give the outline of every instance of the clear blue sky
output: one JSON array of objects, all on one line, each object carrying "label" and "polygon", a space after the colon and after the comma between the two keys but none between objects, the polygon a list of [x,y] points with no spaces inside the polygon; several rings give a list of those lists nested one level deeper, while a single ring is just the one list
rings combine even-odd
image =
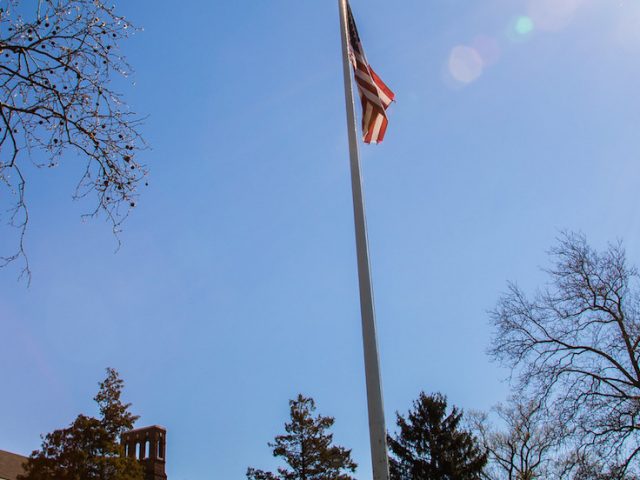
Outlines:
[{"label": "clear blue sky", "polygon": [[[263,1],[247,0],[169,3],[116,1],[118,10],[144,29],[125,46],[130,62],[136,67],[135,86],[122,86],[132,107],[149,117],[143,130],[153,149],[143,154],[151,170],[150,184],[125,227],[120,252],[105,222],[79,220],[92,204],[70,200],[81,163],[71,155],[63,167],[38,173],[29,184],[31,219],[27,245],[34,275],[31,287],[17,281],[14,267],[0,271],[0,448],[26,454],[39,446],[39,435],[67,424],[80,412],[95,414],[92,399],[106,366],[118,368],[126,382],[126,396],[144,423],[168,427],[168,473],[171,480],[244,478],[246,467],[273,468],[276,464],[266,443],[283,430],[288,400],[299,392],[315,397],[321,413],[336,416],[335,441],[352,448],[362,479],[370,476],[355,256],[342,84],[337,1]],[[618,238],[624,239],[632,262],[640,259],[640,171],[640,2],[636,0],[406,0],[402,2],[351,0],[369,60],[397,95],[385,144],[362,149],[387,422],[392,429],[395,410],[405,412],[420,390],[442,392],[464,409],[486,409],[507,397],[506,373],[485,356],[491,331],[487,314],[510,279],[530,290],[543,281],[546,252],[561,229],[580,230],[598,249]]]}]

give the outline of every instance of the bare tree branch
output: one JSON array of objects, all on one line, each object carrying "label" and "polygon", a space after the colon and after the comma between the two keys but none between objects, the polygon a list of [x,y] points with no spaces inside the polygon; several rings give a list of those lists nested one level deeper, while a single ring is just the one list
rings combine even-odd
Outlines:
[{"label": "bare tree branch", "polygon": [[606,459],[627,477],[638,470],[638,453],[640,449],[640,367],[639,358],[640,328],[638,271],[627,265],[624,249],[620,243],[610,245],[605,252],[599,253],[591,249],[582,235],[563,234],[557,247],[550,251],[556,263],[548,272],[551,282],[531,300],[513,283],[499,301],[491,316],[496,328],[490,355],[511,368],[518,381],[516,388],[527,392],[557,414],[559,421],[570,428],[574,445],[583,453]]},{"label": "bare tree branch", "polygon": [[37,168],[56,167],[65,152],[76,151],[83,163],[73,198],[95,196],[95,207],[86,215],[93,216],[103,213],[111,224],[115,235],[135,203],[139,188],[147,173],[146,167],[135,160],[135,153],[145,146],[139,132],[141,121],[125,104],[122,97],[109,87],[114,75],[126,77],[131,70],[119,49],[119,43],[135,31],[128,22],[99,0],[39,0],[31,18],[27,16],[29,9],[18,0],[0,0],[0,197],[5,203],[3,221],[18,231],[19,239],[15,252],[0,257],[0,267],[20,259],[24,262],[22,273],[29,279],[31,275],[25,249],[25,235],[29,220],[26,197],[27,187],[26,169],[19,167],[28,161]]},{"label": "bare tree branch", "polygon": [[508,405],[499,405],[493,410],[504,425],[504,429],[495,428],[489,423],[487,414],[477,412],[471,415],[470,425],[473,432],[477,435],[488,455],[489,463],[484,473],[486,480],[529,480],[554,478],[556,458],[564,433],[562,428],[553,422],[549,422],[543,405],[538,402],[511,397]]}]

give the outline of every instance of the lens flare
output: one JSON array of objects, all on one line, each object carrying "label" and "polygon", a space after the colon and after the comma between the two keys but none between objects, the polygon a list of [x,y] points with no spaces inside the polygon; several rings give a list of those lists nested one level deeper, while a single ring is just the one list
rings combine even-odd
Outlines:
[{"label": "lens flare", "polygon": [[520,35],[524,36],[529,34],[533,31],[534,27],[534,22],[530,17],[526,16],[521,16],[517,18],[514,27],[515,31]]},{"label": "lens flare", "polygon": [[456,46],[451,51],[448,62],[449,72],[453,79],[462,84],[469,84],[478,79],[482,73],[484,68],[484,63],[481,56],[474,48],[467,46]]}]

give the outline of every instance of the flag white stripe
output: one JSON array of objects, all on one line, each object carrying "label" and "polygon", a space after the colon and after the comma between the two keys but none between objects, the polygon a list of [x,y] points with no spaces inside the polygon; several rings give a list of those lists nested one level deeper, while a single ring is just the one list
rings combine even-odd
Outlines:
[{"label": "flag white stripe", "polygon": [[375,94],[366,89],[362,88],[361,89],[360,88],[361,92],[364,96],[366,96],[368,100],[376,105],[381,108],[384,108],[384,106],[381,102],[381,99]]},{"label": "flag white stripe", "polygon": [[365,81],[376,88],[378,88],[371,76],[368,72],[365,72],[359,69],[355,69],[355,75],[360,79],[364,80]]},{"label": "flag white stripe", "polygon": [[379,96],[385,108],[386,108],[392,103],[392,99],[389,98],[383,90],[381,90],[376,84],[376,87],[379,93]]},{"label": "flag white stripe", "polygon": [[388,97],[384,91],[376,84],[374,80],[370,74],[359,69],[355,69],[355,74],[357,78],[376,88],[378,95],[382,101],[382,102],[386,108],[392,103],[392,99]]},{"label": "flag white stripe", "polygon": [[381,114],[377,114],[377,115],[373,129],[372,139],[374,139],[373,141],[377,142],[377,140],[384,118]]},{"label": "flag white stripe", "polygon": [[348,42],[346,46],[347,53],[346,58],[353,68],[355,79],[360,95],[362,103],[362,120],[363,138],[366,143],[378,143],[382,141],[386,131],[387,119],[385,111],[393,101],[395,96],[391,91],[377,75],[370,66],[368,62],[358,34],[356,24],[346,0],[341,0],[345,5],[345,12],[347,16],[347,22],[345,26],[347,30],[346,38]]}]

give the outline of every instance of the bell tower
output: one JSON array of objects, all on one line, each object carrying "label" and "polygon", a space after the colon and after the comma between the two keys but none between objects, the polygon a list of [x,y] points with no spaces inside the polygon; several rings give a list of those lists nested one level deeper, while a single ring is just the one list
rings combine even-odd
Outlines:
[{"label": "bell tower", "polygon": [[144,467],[145,475],[145,480],[167,480],[167,476],[165,472],[166,436],[166,429],[160,426],[155,425],[136,429],[123,433],[121,437],[121,443],[123,447],[125,456],[139,460]]}]

